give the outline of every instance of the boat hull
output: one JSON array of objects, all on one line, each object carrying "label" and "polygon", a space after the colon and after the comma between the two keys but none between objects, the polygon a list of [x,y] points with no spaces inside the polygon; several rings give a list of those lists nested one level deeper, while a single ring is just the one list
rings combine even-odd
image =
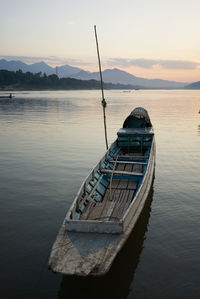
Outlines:
[{"label": "boat hull", "polygon": [[135,196],[134,200],[127,211],[123,218],[123,230],[119,233],[107,233],[85,232],[75,232],[66,230],[65,221],[63,223],[52,249],[49,260],[49,266],[54,272],[58,272],[67,275],[87,276],[90,275],[96,276],[106,274],[110,268],[117,254],[121,249],[132,231],[139,217],[147,199],[152,183],[154,174],[155,164],[155,142],[153,138],[151,151],[148,166],[142,183]]}]

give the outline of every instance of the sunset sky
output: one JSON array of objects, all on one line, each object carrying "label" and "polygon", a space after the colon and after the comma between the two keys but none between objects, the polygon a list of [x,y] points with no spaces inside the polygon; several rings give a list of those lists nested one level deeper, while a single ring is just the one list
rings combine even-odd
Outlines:
[{"label": "sunset sky", "polygon": [[157,78],[187,82],[200,81],[200,2],[196,0],[112,0],[69,0],[0,0],[0,32],[1,38],[0,57],[9,60],[21,60],[27,63],[38,62],[42,60],[52,66],[68,64],[92,71],[98,71],[94,33],[94,23],[97,27],[101,57],[103,69],[116,67],[129,72],[138,77]]}]

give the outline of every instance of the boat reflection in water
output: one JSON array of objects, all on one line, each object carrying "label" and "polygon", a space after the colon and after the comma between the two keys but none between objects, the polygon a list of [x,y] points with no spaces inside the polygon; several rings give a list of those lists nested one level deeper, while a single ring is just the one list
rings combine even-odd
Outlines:
[{"label": "boat reflection in water", "polygon": [[151,203],[153,199],[153,182],[151,188],[143,210],[137,223],[126,243],[118,255],[110,269],[110,270],[106,275],[97,277],[86,277],[67,276],[63,275],[59,293],[59,298],[63,299],[65,298],[98,299],[107,298],[111,299],[112,298],[127,298],[130,289],[130,285],[133,281],[135,272],[137,268],[142,250],[144,246],[144,242],[148,228],[148,224],[150,216],[151,210]]}]

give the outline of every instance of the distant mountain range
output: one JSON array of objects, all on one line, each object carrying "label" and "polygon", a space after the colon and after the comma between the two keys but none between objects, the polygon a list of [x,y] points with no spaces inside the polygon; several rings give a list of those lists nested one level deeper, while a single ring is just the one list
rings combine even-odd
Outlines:
[{"label": "distant mountain range", "polygon": [[[129,73],[116,68],[112,69],[107,69],[102,72],[104,82],[110,82],[115,84],[119,83],[124,84],[129,84],[135,86],[147,88],[183,88],[188,83],[177,82],[158,79],[148,79],[137,77]],[[99,80],[99,73],[97,72],[93,72],[93,73],[81,70],[79,73],[73,75],[73,78],[84,80],[88,80],[92,79]]]},{"label": "distant mountain range", "polygon": [[[20,69],[24,72],[38,73],[39,72],[45,73],[48,75],[57,73],[60,78],[73,78],[83,80],[89,80],[93,79],[96,80],[100,80],[99,73],[97,72],[92,72],[86,71],[80,68],[73,67],[69,65],[64,65],[56,68],[52,68],[44,62],[42,62],[31,64],[26,64],[21,61],[8,61],[3,58],[0,62],[0,69],[4,70],[15,71]],[[107,69],[102,72],[104,82],[110,83],[117,84],[133,85],[134,87],[143,88],[156,88],[169,89],[184,88],[188,83],[170,81],[166,80],[156,79],[150,79],[140,78],[133,75],[129,73],[116,68],[112,69]]]},{"label": "distant mountain range", "polygon": [[185,89],[196,89],[196,90],[200,89],[200,81],[198,81],[193,83],[192,83],[186,86],[185,85]]},{"label": "distant mountain range", "polygon": [[[32,64],[26,64],[21,61],[8,61],[4,59],[0,60],[0,69],[3,70],[16,71],[20,69],[24,72],[38,73],[39,72],[46,73],[46,75],[56,74],[56,68],[51,67],[47,64],[45,62],[41,62]],[[58,74],[58,75],[60,78],[65,77],[69,77],[74,74],[78,73],[83,70],[82,69],[74,67],[67,65],[65,65],[57,68]]]}]

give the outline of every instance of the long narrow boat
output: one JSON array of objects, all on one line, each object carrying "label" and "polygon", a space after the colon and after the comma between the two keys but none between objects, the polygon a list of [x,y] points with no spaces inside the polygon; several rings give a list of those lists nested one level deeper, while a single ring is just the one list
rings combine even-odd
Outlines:
[{"label": "long narrow boat", "polygon": [[153,129],[150,119],[147,112],[144,108],[138,107],[128,116],[124,122],[123,127],[118,131],[116,140],[110,147],[101,160],[86,178],[76,196],[65,218],[51,252],[49,260],[49,266],[53,271],[68,275],[76,275],[80,276],[95,275],[103,275],[109,270],[116,256],[126,241],[137,221],[143,208],[149,192],[153,179],[155,164],[155,141]]},{"label": "long narrow boat", "polygon": [[10,92],[9,96],[0,96],[0,99],[9,99],[7,98],[12,99],[13,97],[13,96]]},{"label": "long narrow boat", "polygon": [[0,96],[0,99],[12,99],[14,97],[12,96]]}]

